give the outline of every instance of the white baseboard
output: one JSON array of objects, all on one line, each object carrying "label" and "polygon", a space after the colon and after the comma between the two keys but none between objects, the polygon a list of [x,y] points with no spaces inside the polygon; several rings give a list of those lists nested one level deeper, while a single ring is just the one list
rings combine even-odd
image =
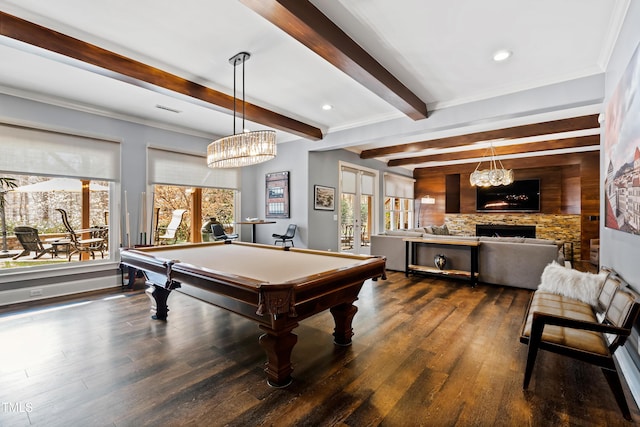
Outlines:
[{"label": "white baseboard", "polygon": [[636,404],[640,406],[640,372],[628,352],[627,346],[623,346],[615,353],[617,361],[623,376],[628,385]]},{"label": "white baseboard", "polygon": [[[37,286],[8,290],[0,292],[0,306],[31,301],[35,301],[45,299],[73,294],[75,294],[120,286],[120,277],[114,274],[93,278],[77,280],[72,280],[44,286]],[[70,279],[74,276],[69,276]]]}]

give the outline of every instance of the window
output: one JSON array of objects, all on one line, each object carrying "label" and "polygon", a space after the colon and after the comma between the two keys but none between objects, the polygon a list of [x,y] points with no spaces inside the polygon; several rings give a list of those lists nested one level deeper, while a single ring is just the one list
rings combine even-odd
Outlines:
[{"label": "window", "polygon": [[385,189],[384,210],[385,208],[385,230],[409,229],[413,227],[414,209],[413,193],[414,179],[397,175],[385,173],[384,177]]},{"label": "window", "polygon": [[[91,260],[95,256],[97,260],[110,259],[115,252],[110,242],[109,215],[112,199],[113,184],[120,173],[120,144],[110,141],[58,132],[0,123],[0,177],[13,178],[17,187],[5,193],[4,211],[0,210],[6,221],[6,236],[1,243],[8,249],[0,259],[0,269],[11,268],[32,267],[54,263],[67,265],[70,253],[72,262]],[[73,236],[63,222],[59,208],[66,212],[69,226],[74,231]],[[75,242],[92,237],[92,244]],[[16,227],[20,227],[16,237]]]},{"label": "window", "polygon": [[[196,241],[208,241],[211,230],[201,230],[202,224],[206,223],[208,219],[213,217],[217,221],[223,224],[228,233],[234,233],[236,197],[236,190],[213,188],[197,188],[180,186],[156,185],[154,189],[154,203],[157,229],[155,233],[155,244],[180,243]],[[172,218],[173,211],[184,208],[183,220],[178,228],[174,239],[168,239],[161,242],[159,236],[164,233]],[[202,219],[194,225],[193,217]],[[195,236],[192,235],[192,231],[195,227]]]},{"label": "window", "polygon": [[206,159],[203,155],[172,151],[160,148],[149,147],[147,151],[148,177],[149,184],[154,186],[153,201],[154,210],[155,242],[158,242],[158,236],[170,222],[174,211],[178,209],[186,209],[182,223],[177,232],[176,239],[165,239],[164,243],[197,242],[208,239],[207,230],[201,230],[202,224],[212,217],[224,225],[228,232],[232,232],[236,217],[237,199],[240,176],[238,169],[212,169],[207,167]]},{"label": "window", "polygon": [[413,200],[411,199],[397,198],[385,197],[385,230],[389,230],[408,229],[412,228],[413,220]]}]

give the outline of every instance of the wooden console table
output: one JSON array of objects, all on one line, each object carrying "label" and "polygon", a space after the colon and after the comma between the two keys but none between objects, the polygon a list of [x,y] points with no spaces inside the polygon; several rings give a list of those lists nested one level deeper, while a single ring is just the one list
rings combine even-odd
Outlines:
[{"label": "wooden console table", "polygon": [[[406,247],[405,256],[405,275],[420,273],[443,275],[467,278],[470,282],[472,287],[476,286],[478,274],[478,248],[482,242],[476,241],[471,241],[439,239],[405,238]],[[470,262],[470,271],[451,269],[439,269],[435,267],[426,266],[417,264],[417,252],[416,245],[449,246],[461,246],[469,248]]]}]

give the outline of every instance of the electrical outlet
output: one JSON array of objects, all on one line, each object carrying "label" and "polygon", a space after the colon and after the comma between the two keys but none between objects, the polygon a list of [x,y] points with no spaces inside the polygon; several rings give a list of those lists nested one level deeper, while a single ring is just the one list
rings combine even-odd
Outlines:
[{"label": "electrical outlet", "polygon": [[33,297],[38,296],[42,296],[43,294],[43,293],[42,289],[32,289],[30,292],[30,296]]}]

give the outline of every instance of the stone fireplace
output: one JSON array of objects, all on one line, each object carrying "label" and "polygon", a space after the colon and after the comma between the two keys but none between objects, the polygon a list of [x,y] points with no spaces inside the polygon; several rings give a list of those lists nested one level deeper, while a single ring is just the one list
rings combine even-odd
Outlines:
[{"label": "stone fireplace", "polygon": [[[485,213],[481,214],[445,214],[445,223],[452,234],[472,236],[476,234],[476,225],[507,226],[534,226],[536,238],[572,242],[574,249],[574,260],[579,259],[581,244],[581,220],[580,215],[564,214],[540,214],[534,213],[530,214],[496,213]],[[505,237],[506,234],[499,234]]]}]

